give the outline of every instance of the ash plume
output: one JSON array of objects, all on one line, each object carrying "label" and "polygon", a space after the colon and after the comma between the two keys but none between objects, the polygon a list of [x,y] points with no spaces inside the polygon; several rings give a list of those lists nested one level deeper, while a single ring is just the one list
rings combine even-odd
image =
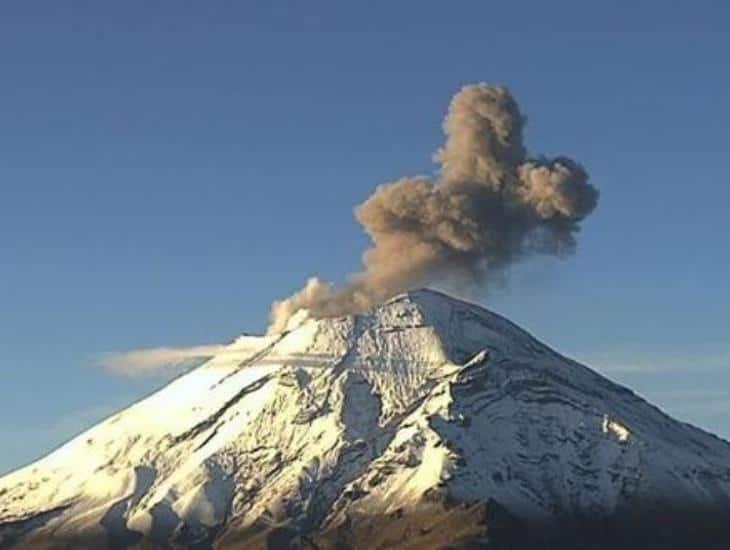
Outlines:
[{"label": "ash plume", "polygon": [[529,157],[523,141],[523,131],[526,121],[515,100],[506,87],[481,83],[463,87],[453,98],[443,125],[446,141],[433,157],[440,166],[439,177],[407,177],[378,186],[373,194],[355,209],[355,216],[372,239],[372,246],[363,253],[363,270],[351,276],[341,288],[312,277],[296,294],[272,304],[270,332],[284,331],[290,317],[301,310],[316,318],[360,312],[403,291],[438,280],[459,281],[462,286],[479,286],[517,260],[532,254],[566,255],[574,251],[579,223],[596,208],[599,192],[588,181],[588,174],[580,164],[566,157]]},{"label": "ash plume", "polygon": [[138,349],[122,352],[111,352],[100,355],[97,359],[98,364],[115,374],[133,377],[158,375],[181,370],[189,367],[198,362],[226,352],[227,346],[215,344],[213,345],[202,345],[187,347],[163,347]]}]

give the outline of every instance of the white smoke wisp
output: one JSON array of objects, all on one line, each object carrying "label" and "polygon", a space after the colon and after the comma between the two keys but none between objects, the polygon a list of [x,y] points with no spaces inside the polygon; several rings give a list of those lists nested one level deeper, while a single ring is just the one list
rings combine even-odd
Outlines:
[{"label": "white smoke wisp", "polygon": [[100,365],[114,374],[133,377],[146,376],[153,376],[183,370],[192,366],[201,361],[225,352],[228,346],[222,345],[200,345],[188,347],[162,347],[139,349],[122,352],[113,352],[101,354],[97,360]]},{"label": "white smoke wisp", "polygon": [[438,178],[407,177],[377,187],[372,195],[355,209],[356,218],[371,238],[372,246],[363,253],[363,270],[351,276],[345,285],[337,287],[314,277],[297,293],[272,305],[269,333],[284,331],[292,315],[303,309],[315,319],[360,312],[399,293],[436,280],[460,281],[461,288],[482,286],[514,262],[533,254],[565,255],[574,251],[580,222],[596,208],[599,192],[588,181],[588,174],[581,165],[567,157],[529,157],[523,142],[523,130],[526,120],[507,88],[480,83],[464,87],[453,97],[443,126],[447,141],[433,156],[441,168]]}]

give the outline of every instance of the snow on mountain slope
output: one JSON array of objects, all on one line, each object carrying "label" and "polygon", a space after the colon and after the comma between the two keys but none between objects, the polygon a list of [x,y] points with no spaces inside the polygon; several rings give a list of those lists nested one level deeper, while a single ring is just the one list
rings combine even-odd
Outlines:
[{"label": "snow on mountain slope", "polygon": [[336,530],[356,516],[385,515],[420,509],[440,494],[455,502],[493,501],[517,517],[544,520],[570,514],[610,514],[627,506],[677,502],[730,507],[730,444],[686,424],[677,422],[629,391],[549,349],[510,322],[479,307],[426,289],[398,296],[367,314],[324,320],[299,319],[286,333],[262,337],[241,336],[218,356],[176,380],[152,396],[107,419],[39,461],[0,479],[0,544],[37,548],[52,541],[101,540],[124,546],[142,541],[191,547],[223,546],[244,536],[253,542],[259,534],[283,528],[290,536]]}]

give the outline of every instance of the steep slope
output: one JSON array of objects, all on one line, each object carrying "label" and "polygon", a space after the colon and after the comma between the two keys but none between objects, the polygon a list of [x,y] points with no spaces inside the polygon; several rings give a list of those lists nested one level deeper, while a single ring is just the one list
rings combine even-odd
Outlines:
[{"label": "steep slope", "polygon": [[730,510],[730,444],[686,424],[675,421],[628,390],[559,355],[505,319],[478,307],[423,289],[399,296],[367,314],[326,320],[296,320],[284,334],[262,337],[241,336],[218,356],[144,400],[102,422],[39,461],[0,479],[0,544],[23,547],[102,545],[125,548],[142,542],[161,547],[262,547],[397,546],[428,547],[478,543],[500,545],[500,529],[510,538],[530,530],[536,542],[575,536],[577,525],[596,520],[584,533],[588,538],[611,518],[648,526],[657,516],[674,517],[696,525],[695,511],[708,522]]}]

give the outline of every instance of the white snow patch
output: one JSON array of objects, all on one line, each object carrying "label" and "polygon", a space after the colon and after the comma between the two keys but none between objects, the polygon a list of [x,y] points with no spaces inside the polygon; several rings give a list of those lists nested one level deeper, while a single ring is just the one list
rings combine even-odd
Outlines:
[{"label": "white snow patch", "polygon": [[630,431],[623,425],[617,421],[611,418],[605,414],[603,418],[602,429],[604,433],[611,433],[616,436],[619,441],[624,442],[628,441],[630,435]]}]

